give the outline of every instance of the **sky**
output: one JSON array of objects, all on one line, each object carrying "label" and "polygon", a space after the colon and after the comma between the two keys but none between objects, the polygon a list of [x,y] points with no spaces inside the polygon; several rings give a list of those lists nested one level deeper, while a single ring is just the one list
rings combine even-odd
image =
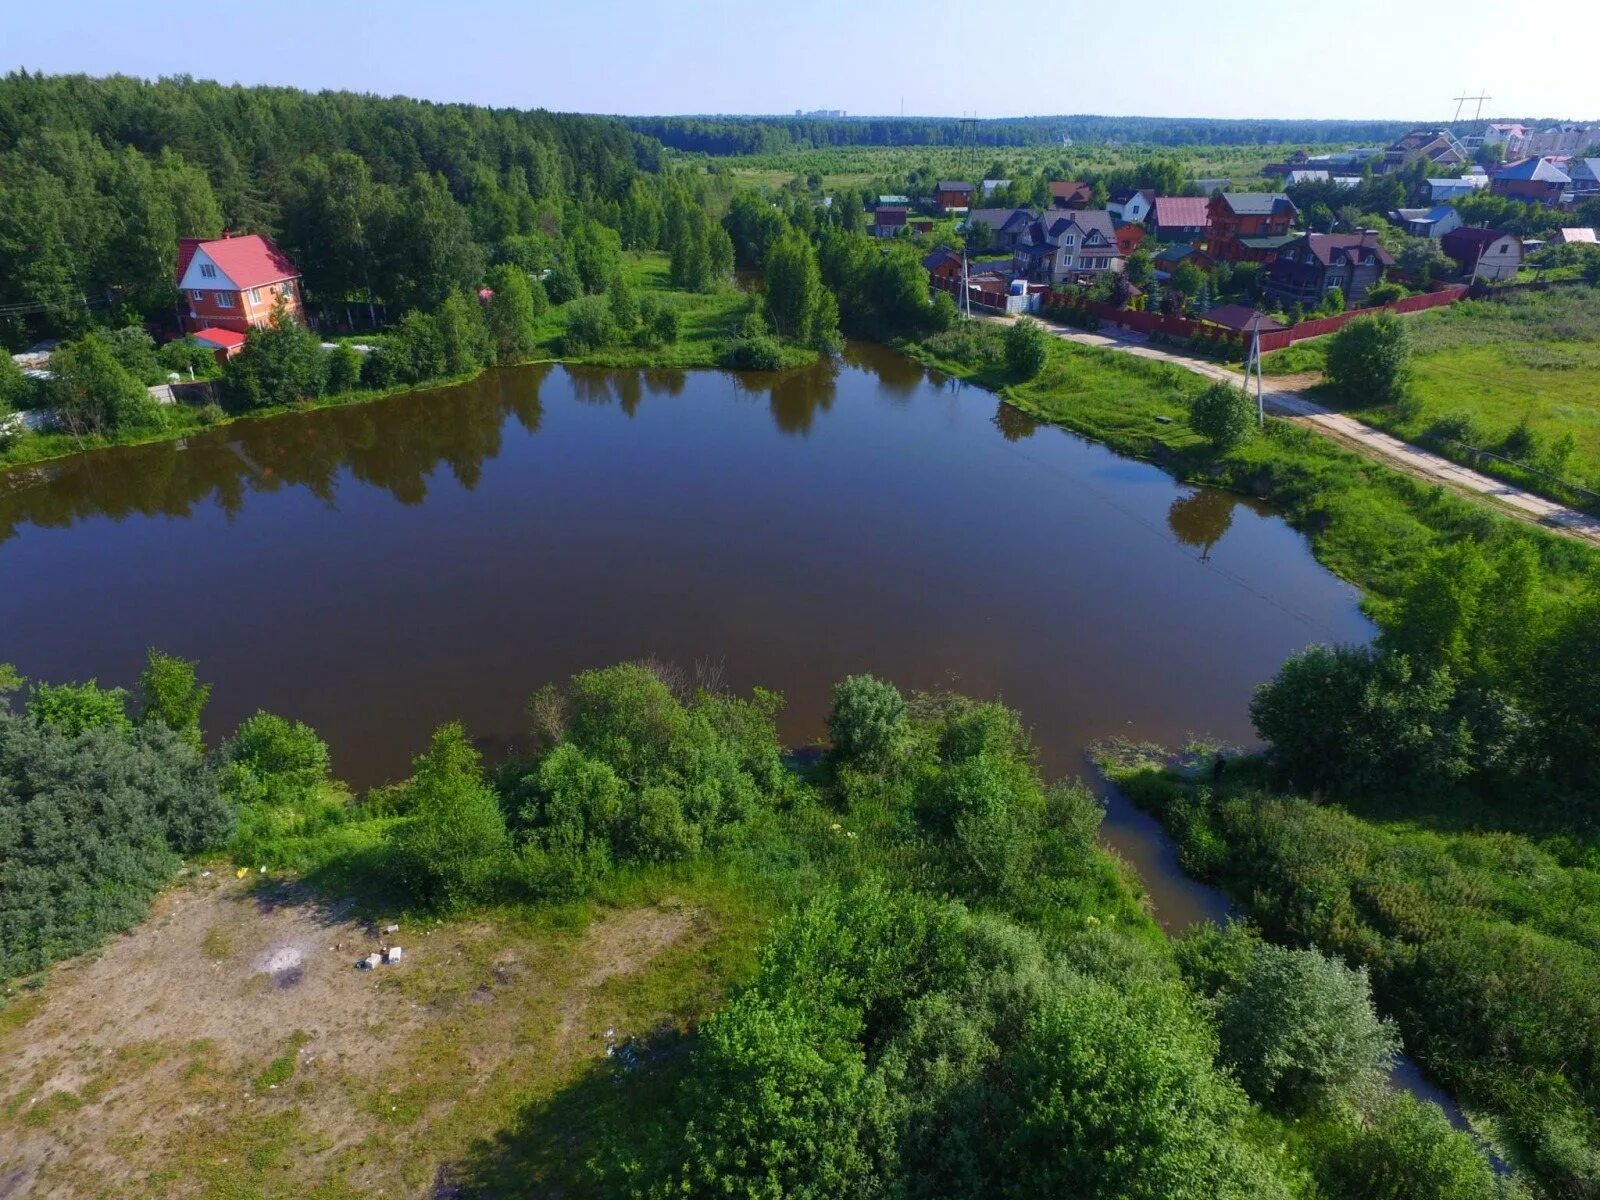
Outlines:
[{"label": "sky", "polygon": [[853,114],[977,115],[981,117],[1069,113],[1217,117],[1352,118],[1447,121],[1459,95],[1489,93],[1482,115],[1600,119],[1600,89],[1583,50],[1600,43],[1600,7],[1591,0],[1539,0],[1508,9],[1503,0],[1453,0],[1435,20],[1396,0],[1346,0],[1334,7],[1294,0],[1258,6],[1187,0],[1145,0],[1138,6],[1065,0],[1044,7],[949,0],[490,0],[352,2],[348,0],[284,0],[186,10],[128,0],[0,0],[0,70],[166,75],[370,92],[513,107],[624,114],[793,113],[795,109],[838,108]]}]

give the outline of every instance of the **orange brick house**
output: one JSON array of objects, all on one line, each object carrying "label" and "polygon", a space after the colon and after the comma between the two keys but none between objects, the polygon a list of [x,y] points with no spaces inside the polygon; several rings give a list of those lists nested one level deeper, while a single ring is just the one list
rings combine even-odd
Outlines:
[{"label": "orange brick house", "polygon": [[214,240],[180,238],[177,275],[185,309],[182,325],[190,333],[209,328],[226,329],[240,334],[268,323],[280,296],[297,323],[305,324],[298,268],[269,239],[261,235],[226,236]]},{"label": "orange brick house", "polygon": [[1208,208],[1209,225],[1207,251],[1217,261],[1271,261],[1273,247],[1264,244],[1272,240],[1287,239],[1298,210],[1286,194],[1278,193],[1218,193],[1211,198]]}]

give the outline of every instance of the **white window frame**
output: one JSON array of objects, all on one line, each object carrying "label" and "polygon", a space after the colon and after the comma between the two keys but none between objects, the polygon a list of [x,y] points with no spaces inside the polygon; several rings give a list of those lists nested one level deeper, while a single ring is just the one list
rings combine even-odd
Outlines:
[{"label": "white window frame", "polygon": [[261,288],[252,288],[249,292],[249,302],[253,305],[259,305],[261,301]]},{"label": "white window frame", "polygon": [[215,294],[215,298],[217,306],[223,308],[230,308],[234,307],[232,293],[225,291],[220,291]]},{"label": "white window frame", "polygon": [[203,278],[216,278],[216,269],[214,265],[210,263],[202,262],[200,265],[200,273]]},{"label": "white window frame", "polygon": [[193,302],[202,302],[205,296],[205,292],[199,289],[195,289],[190,291],[190,297]]}]

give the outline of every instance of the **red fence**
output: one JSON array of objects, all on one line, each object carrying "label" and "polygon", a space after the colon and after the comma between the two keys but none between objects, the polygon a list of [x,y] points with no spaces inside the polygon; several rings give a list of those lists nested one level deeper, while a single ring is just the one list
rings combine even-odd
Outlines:
[{"label": "red fence", "polygon": [[[1247,335],[1191,318],[1166,316],[1159,313],[1120,308],[1073,293],[1055,292],[1047,299],[1047,306],[1092,314],[1104,323],[1146,334],[1157,332],[1174,337],[1202,340],[1220,350],[1236,346],[1242,355]],[[1340,315],[1303,321],[1287,330],[1261,333],[1262,352],[1281,349],[1297,341],[1333,333],[1356,318],[1384,311],[1408,313],[1446,306],[1465,298],[1469,289],[1464,285],[1451,285],[1433,292],[1405,297],[1386,306],[1351,310]]]}]

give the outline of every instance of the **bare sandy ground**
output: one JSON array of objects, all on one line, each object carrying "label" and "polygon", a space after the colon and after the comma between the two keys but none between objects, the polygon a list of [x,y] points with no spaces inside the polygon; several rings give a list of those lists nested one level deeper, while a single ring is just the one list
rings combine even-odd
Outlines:
[{"label": "bare sandy ground", "polygon": [[[9,1012],[0,1032],[0,1198],[93,1196],[306,1195],[304,1185],[340,1181],[333,1194],[429,1194],[424,1182],[465,1138],[489,1134],[513,1096],[553,1083],[606,1050],[605,1032],[632,1015],[619,981],[638,974],[697,929],[696,913],[669,904],[607,913],[579,928],[508,929],[491,923],[404,928],[387,936],[295,886],[195,874],[160,898],[147,922],[97,953],[54,968],[44,989]],[[366,971],[354,964],[386,940],[404,948],[401,962]]]}]

